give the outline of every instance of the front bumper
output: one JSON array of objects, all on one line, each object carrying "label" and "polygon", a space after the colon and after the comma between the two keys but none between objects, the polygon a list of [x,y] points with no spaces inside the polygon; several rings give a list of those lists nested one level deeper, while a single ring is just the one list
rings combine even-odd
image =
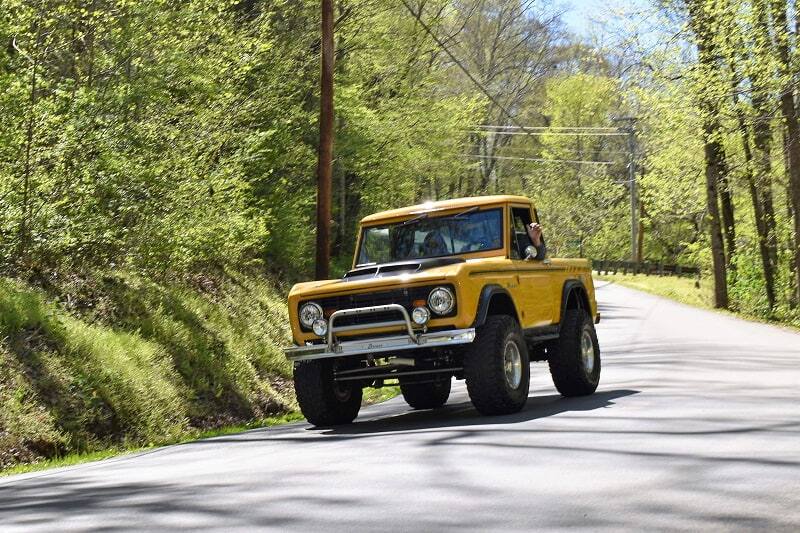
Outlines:
[{"label": "front bumper", "polygon": [[[334,312],[329,319],[328,334],[325,344],[319,344],[284,348],[285,356],[292,361],[299,361],[368,354],[450,346],[471,343],[475,338],[475,328],[458,329],[425,333],[415,333],[408,312],[403,306],[396,304],[385,305],[342,310]],[[357,326],[349,326],[335,327],[336,318],[347,316],[386,312],[387,311],[397,311],[404,319],[390,322],[370,323]],[[337,341],[335,333],[346,331],[351,333],[375,328],[401,325],[405,330],[404,334],[354,340]]]}]

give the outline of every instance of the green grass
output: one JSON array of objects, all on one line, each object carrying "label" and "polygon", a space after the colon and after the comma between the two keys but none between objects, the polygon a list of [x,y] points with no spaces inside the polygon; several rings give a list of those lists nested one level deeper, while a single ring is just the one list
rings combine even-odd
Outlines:
[{"label": "green grass", "polygon": [[697,278],[662,276],[649,276],[642,274],[630,275],[614,274],[596,275],[596,279],[617,283],[621,285],[672,299],[686,304],[704,308],[712,308],[712,288],[709,282],[702,280],[698,282]]},{"label": "green grass", "polygon": [[0,477],[45,470],[54,468],[70,466],[111,458],[173,444],[181,444],[203,439],[239,433],[253,429],[277,426],[303,420],[302,415],[296,411],[282,415],[254,421],[244,424],[226,426],[212,430],[198,431],[193,431],[162,442],[148,444],[147,446],[111,447],[94,452],[70,454],[62,457],[55,457],[34,463],[17,465],[0,471]]},{"label": "green grass", "polygon": [[165,284],[124,273],[107,273],[81,278],[71,277],[46,293],[19,282],[0,278],[0,471],[28,464],[101,457],[127,450],[181,441],[225,428],[245,428],[297,410],[291,383],[291,368],[280,349],[290,342],[284,292],[264,280],[232,273],[213,279],[205,278],[194,283]]},{"label": "green grass", "polygon": [[[110,272],[58,280],[44,291],[14,280],[0,278],[0,473],[9,474],[80,463],[152,447],[223,434],[299,419],[291,380],[292,368],[280,349],[291,343],[284,291],[265,280],[233,273],[175,283],[161,283],[128,273]],[[364,404],[379,403],[400,394],[398,386],[364,390]]]},{"label": "green grass", "polygon": [[380,388],[365,388],[363,392],[363,399],[362,403],[365,405],[370,405],[382,402],[393,398],[400,394],[400,390],[399,386],[387,386]]},{"label": "green grass", "polygon": [[[70,466],[112,458],[168,445],[192,442],[197,440],[241,433],[248,430],[276,426],[304,420],[303,415],[296,410],[283,415],[257,420],[242,424],[231,425],[209,430],[198,430],[190,431],[156,443],[150,443],[145,446],[133,446],[123,447],[115,446],[92,452],[71,454],[61,457],[55,457],[32,463],[16,465],[0,471],[0,477],[39,471],[55,468]],[[388,400],[400,394],[399,386],[389,386],[378,389],[368,388],[364,390],[364,405],[371,405]]]}]

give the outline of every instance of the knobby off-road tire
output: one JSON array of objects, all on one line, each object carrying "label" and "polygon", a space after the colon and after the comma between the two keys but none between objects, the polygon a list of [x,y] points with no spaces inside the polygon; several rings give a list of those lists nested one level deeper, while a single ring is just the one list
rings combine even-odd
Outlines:
[{"label": "knobby off-road tire", "polygon": [[591,395],[597,388],[600,376],[601,364],[599,346],[593,322],[590,316],[584,309],[567,309],[564,315],[559,339],[548,350],[549,356],[548,360],[551,375],[556,388],[564,397]]},{"label": "knobby off-road tire", "polygon": [[426,383],[415,383],[406,379],[400,378],[400,388],[404,398],[408,405],[415,409],[433,409],[441,407],[446,403],[449,397],[451,389],[451,380],[449,376],[447,378],[438,381]]},{"label": "knobby off-road tire", "polygon": [[334,382],[333,375],[333,363],[330,359],[296,362],[294,369],[294,383],[298,403],[303,414],[310,423],[315,426],[330,426],[351,423],[356,417],[360,409],[362,398],[362,391],[361,387],[348,382]]},{"label": "knobby off-road tire", "polygon": [[476,339],[467,349],[464,355],[464,372],[468,393],[473,404],[480,413],[486,415],[500,415],[518,412],[523,408],[528,398],[530,374],[530,366],[526,344],[518,324],[512,317],[505,315],[493,315],[488,317],[484,325],[478,327]]}]

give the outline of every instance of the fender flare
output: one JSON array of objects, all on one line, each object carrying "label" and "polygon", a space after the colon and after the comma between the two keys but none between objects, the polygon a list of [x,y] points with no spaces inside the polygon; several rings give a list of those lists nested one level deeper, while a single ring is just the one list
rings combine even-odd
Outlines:
[{"label": "fender flare", "polygon": [[487,318],[492,298],[496,295],[500,294],[508,297],[514,309],[514,318],[516,318],[519,324],[519,315],[513,298],[509,291],[503,287],[497,284],[487,284],[482,288],[476,313],[475,321],[472,326],[476,328],[484,324]]},{"label": "fender flare", "polygon": [[559,318],[559,332],[561,328],[569,300],[570,295],[575,291],[577,294],[579,309],[584,309],[591,315],[591,307],[586,289],[582,281],[575,279],[565,281],[562,289],[561,308]]}]

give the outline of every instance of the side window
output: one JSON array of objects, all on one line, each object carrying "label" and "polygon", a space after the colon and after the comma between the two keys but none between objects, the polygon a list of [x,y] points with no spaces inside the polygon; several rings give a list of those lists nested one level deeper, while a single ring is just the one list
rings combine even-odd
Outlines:
[{"label": "side window", "polygon": [[509,227],[510,229],[510,255],[511,259],[521,259],[517,237],[515,229],[515,218],[513,212],[510,215]]},{"label": "side window", "polygon": [[526,208],[512,208],[511,214],[512,218],[511,224],[512,230],[512,246],[511,255],[513,259],[520,259],[525,256],[525,251],[526,247],[532,245],[527,233],[527,227],[531,222],[530,210]]}]

